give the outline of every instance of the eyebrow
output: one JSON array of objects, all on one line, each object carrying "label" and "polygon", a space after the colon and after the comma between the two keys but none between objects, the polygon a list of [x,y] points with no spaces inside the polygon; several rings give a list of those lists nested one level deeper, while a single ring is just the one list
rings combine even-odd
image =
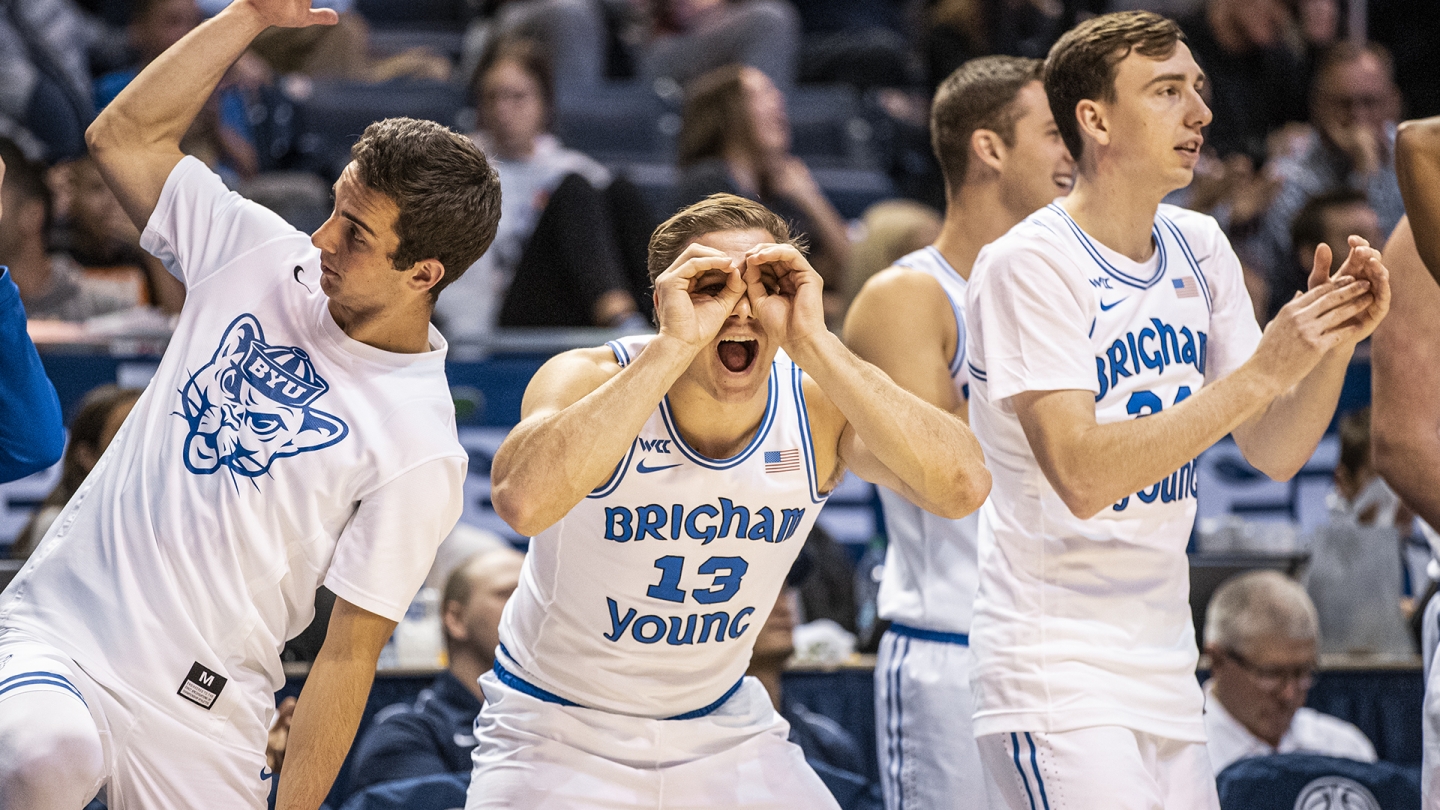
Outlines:
[{"label": "eyebrow", "polygon": [[[378,238],[378,234],[367,224],[357,216],[347,211],[338,211],[339,215],[349,220],[364,230],[371,235]],[[332,197],[336,197],[336,191],[338,187],[338,179],[332,186]]]},{"label": "eyebrow", "polygon": [[[1168,73],[1153,78],[1144,86],[1147,87],[1159,83],[1174,81],[1184,82],[1188,79],[1183,73]],[[1204,83],[1206,79],[1206,75],[1202,72],[1197,74],[1197,81]]]}]

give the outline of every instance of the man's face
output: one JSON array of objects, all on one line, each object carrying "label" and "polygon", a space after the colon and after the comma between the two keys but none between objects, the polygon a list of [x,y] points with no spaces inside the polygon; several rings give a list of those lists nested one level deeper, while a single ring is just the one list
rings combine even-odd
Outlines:
[{"label": "man's face", "polygon": [[1054,198],[1068,194],[1073,184],[1074,164],[1057,128],[1042,85],[1038,80],[1023,87],[1013,102],[1020,113],[1014,124],[1013,145],[1008,147],[1001,173],[1001,194],[1008,208],[1025,216],[1050,203]]},{"label": "man's face", "polygon": [[1389,74],[1380,60],[1370,53],[1364,53],[1358,58],[1333,67],[1318,77],[1314,105],[1314,123],[1317,129],[1333,142],[1342,143],[1347,142],[1343,130],[1361,127],[1366,128],[1379,135],[1394,113],[1395,91]]},{"label": "man's face", "polygon": [[395,230],[399,214],[397,205],[388,196],[362,185],[353,163],[346,167],[334,187],[335,205],[330,217],[312,236],[312,242],[321,252],[321,288],[330,299],[347,310],[357,312],[375,312],[390,306],[408,291],[404,283],[409,274],[395,269],[391,258],[399,247],[399,238]]},{"label": "man's face", "polygon": [[72,228],[86,245],[98,250],[110,249],[119,244],[137,244],[139,233],[100,174],[93,160],[85,158],[69,164],[67,174],[69,185]]},{"label": "man's face", "polygon": [[1187,46],[1181,41],[1168,58],[1154,59],[1132,52],[1118,64],[1115,82],[1115,100],[1100,103],[1106,115],[1109,154],[1132,176],[1154,180],[1168,191],[1184,187],[1191,182],[1203,141],[1202,128],[1210,122],[1212,114],[1199,93],[1205,78]]},{"label": "man's face", "polygon": [[43,246],[44,234],[44,204],[38,199],[23,199],[15,184],[0,185],[0,210],[4,210],[0,222],[0,264],[5,264],[7,257],[13,261],[17,255],[30,249],[37,242]]},{"label": "man's face", "polygon": [[[768,339],[760,322],[756,319],[748,296],[742,295],[709,347],[698,354],[681,378],[699,387],[719,402],[746,402],[760,393],[768,381],[770,367],[779,347]],[[694,243],[725,252],[743,273],[745,253],[756,245],[775,242],[773,235],[762,229],[711,232],[695,239]],[[692,299],[718,296],[725,286],[725,275],[718,270],[705,273],[695,279],[691,288]]]},{"label": "man's face", "polygon": [[468,563],[471,591],[469,599],[462,605],[451,603],[445,606],[448,613],[458,620],[463,629],[460,634],[451,623],[451,645],[463,644],[483,661],[493,661],[494,652],[499,643],[498,628],[505,604],[518,585],[523,561],[523,555],[495,552]]},{"label": "man's face", "polygon": [[1296,712],[1304,705],[1311,683],[1311,676],[1316,658],[1316,647],[1314,639],[1294,639],[1268,635],[1252,638],[1235,650],[1211,649],[1214,692],[1226,710],[1256,736],[1274,745],[1282,738]]}]

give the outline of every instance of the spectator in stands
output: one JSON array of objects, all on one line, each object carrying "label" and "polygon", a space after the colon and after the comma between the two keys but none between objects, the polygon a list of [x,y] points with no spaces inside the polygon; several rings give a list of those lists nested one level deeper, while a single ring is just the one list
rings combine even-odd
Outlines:
[{"label": "spectator in stands", "polygon": [[1257,167],[1265,160],[1267,135],[1288,121],[1300,121],[1305,119],[1305,70],[1303,57],[1285,42],[1295,22],[1288,0],[1208,0],[1202,12],[1179,20],[1195,59],[1205,72],[1214,119],[1206,134],[1206,143],[1215,147],[1222,158],[1243,151]]},{"label": "spectator in stands", "polygon": [[796,82],[800,44],[800,20],[798,12],[788,3],[781,0],[651,0],[655,36],[645,48],[640,60],[642,76],[651,81],[667,77],[683,87],[709,71],[734,63],[747,65],[761,72],[775,85],[787,89]]},{"label": "spectator in stands", "polygon": [[492,17],[475,20],[467,32],[461,62],[462,75],[469,75],[481,59],[498,43],[518,38],[536,41],[551,58],[557,98],[563,99],[594,89],[605,79],[607,70],[608,30],[602,0],[498,0],[498,6]]},{"label": "spectator in stands", "polygon": [[[163,264],[139,246],[139,233],[100,174],[94,160],[86,156],[59,167],[58,173],[61,190],[57,195],[55,235],[59,241],[55,247],[70,256],[92,276],[102,274],[132,284],[136,289],[136,302],[151,304],[170,314],[179,313],[185,297],[184,285],[163,268]],[[61,195],[65,201],[63,206],[57,202]]]},{"label": "spectator in stands", "polygon": [[[232,189],[241,181],[252,177],[258,172],[259,160],[248,118],[247,101],[239,88],[223,82],[221,88],[214,93],[180,144],[185,153],[197,157],[219,173]],[[102,75],[94,84],[95,110],[103,109],[137,76],[142,69],[201,22],[202,16],[196,0],[134,0],[127,36],[136,58],[131,66]]]},{"label": "spectator in stands", "polygon": [[449,772],[469,773],[475,740],[471,730],[485,699],[477,679],[493,666],[502,609],[518,583],[524,555],[508,548],[478,554],[457,568],[447,580],[442,599],[442,619],[449,664],[428,690],[423,691],[413,706],[398,704],[383,710],[356,747],[350,788],[352,792],[386,781]]},{"label": "spectator in stands", "polygon": [[11,559],[27,559],[70,499],[78,490],[116,434],[143,391],[135,388],[124,388],[114,385],[103,385],[89,391],[70,424],[69,440],[63,457],[63,465],[60,479],[19,534],[10,550]]},{"label": "spectator in stands", "polygon": [[791,134],[783,95],[763,72],[742,64],[729,64],[701,76],[687,90],[678,147],[680,205],[690,205],[714,193],[725,192],[758,201],[785,219],[810,241],[810,261],[825,280],[827,291],[838,292],[851,247],[844,222],[803,161],[790,153]]},{"label": "spectator in stands", "polygon": [[1377,759],[1373,744],[1354,725],[1303,706],[1313,680],[1318,628],[1317,612],[1302,586],[1276,571],[1263,570],[1237,575],[1217,589],[1207,608],[1204,641],[1211,663],[1211,678],[1205,683],[1206,704],[1204,716],[1210,764],[1216,774],[1238,759],[1282,753],[1305,752],[1372,762]]},{"label": "spectator in stands", "polygon": [[[643,326],[632,289],[644,270],[641,262],[626,263],[622,257],[643,255],[643,250],[622,251],[614,236],[618,231],[606,193],[617,183],[605,168],[586,155],[563,147],[548,130],[553,110],[553,85],[547,60],[537,45],[527,40],[512,40],[495,47],[479,68],[472,86],[478,105],[481,129],[471,136],[482,146],[499,176],[502,190],[502,211],[496,240],[475,267],[459,279],[435,308],[442,331],[452,339],[481,337],[498,326]],[[614,212],[616,216],[637,216],[634,210]]]},{"label": "spectator in stands", "polygon": [[[1315,251],[1320,244],[1328,244],[1332,251],[1348,251],[1348,235],[1362,236],[1371,244],[1382,244],[1384,240],[1377,214],[1363,192],[1345,187],[1312,196],[1299,210],[1290,227],[1289,242],[1293,247],[1289,260],[1274,272],[1265,275],[1266,283],[1263,324],[1269,321],[1295,293],[1306,291],[1309,268],[1313,267]],[[1339,270],[1341,263],[1332,260],[1332,273]]]},{"label": "spectator in stands", "polygon": [[83,134],[93,116],[90,86],[90,50],[108,38],[105,27],[85,14],[72,0],[29,0],[0,3],[0,134],[23,141],[28,137],[47,160],[68,159],[85,153]]},{"label": "spectator in stands", "polygon": [[13,142],[0,138],[0,157],[8,167],[0,192],[7,214],[0,222],[0,255],[10,268],[10,272],[30,320],[81,321],[99,315],[132,307],[135,303],[85,276],[80,266],[66,254],[49,252],[48,233],[52,215],[52,193],[45,180],[45,167],[26,159]]},{"label": "spectator in stands", "polygon": [[[0,266],[0,357],[5,359],[0,365],[0,483],[21,478],[51,466],[61,457],[65,440],[58,397],[46,374],[26,328],[26,314],[17,289],[5,267]],[[7,156],[13,157],[12,152],[0,147],[0,187],[4,182]],[[0,193],[0,228],[4,223],[4,195]],[[0,262],[6,261],[6,254],[0,248]]]},{"label": "spectator in stands", "polygon": [[1405,212],[1393,163],[1399,100],[1388,53],[1378,45],[1343,42],[1330,48],[1317,64],[1311,95],[1311,132],[1298,145],[1296,152],[1278,158],[1272,170],[1280,182],[1279,191],[1262,217],[1254,244],[1241,249],[1272,279],[1285,272],[1292,257],[1291,226],[1307,200],[1330,191],[1351,188],[1364,191],[1379,220],[1379,236],[1386,239]]}]

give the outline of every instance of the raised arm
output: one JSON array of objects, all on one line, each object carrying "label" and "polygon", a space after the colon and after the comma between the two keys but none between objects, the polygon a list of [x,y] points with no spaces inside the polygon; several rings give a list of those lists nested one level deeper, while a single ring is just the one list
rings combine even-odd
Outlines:
[{"label": "raised arm", "polygon": [[882,371],[849,351],[823,324],[820,277],[793,245],[769,245],[757,247],[747,259],[748,294],[768,335],[779,337],[785,350],[814,383],[805,391],[819,463],[823,464],[822,444],[830,442],[837,459],[832,478],[847,466],[865,480],[891,488],[925,510],[944,517],[959,518],[977,509],[988,495],[991,480],[978,442],[962,420],[900,387]]},{"label": "raised arm", "polygon": [[[1303,382],[1333,348],[1356,343],[1374,327],[1356,320],[1375,302],[1367,282],[1344,283],[1350,279],[1324,282],[1287,305],[1267,329],[1254,355],[1234,372],[1208,385],[1178,404],[1142,418],[1098,425],[1091,390],[1025,391],[1012,397],[1014,409],[1043,473],[1074,515],[1087,519],[1126,496],[1157,483],[1224,436],[1263,412],[1275,399]],[[1275,477],[1289,477],[1284,470],[1263,470]]]},{"label": "raised arm", "polygon": [[308,675],[291,722],[283,775],[280,779],[276,804],[277,810],[314,810],[323,803],[352,743],[371,689],[378,655],[397,624],[337,597],[324,642]]},{"label": "raised arm", "polygon": [[236,0],[215,17],[196,28],[147,66],[100,114],[86,132],[87,144],[105,179],[136,226],[145,229],[171,171],[183,157],[179,143],[232,63],[241,55],[255,37],[270,26],[302,27],[314,24],[333,24],[339,20],[333,9],[311,10],[309,0]]},{"label": "raised arm", "polygon": [[655,282],[660,332],[633,361],[621,369],[605,349],[576,350],[558,356],[545,364],[528,385],[522,405],[522,419],[497,450],[492,467],[492,502],[498,514],[516,531],[531,537],[553,524],[611,474],[653,410],[700,350],[716,335],[745,290],[740,273],[723,252],[692,243]]},{"label": "raised arm", "polygon": [[1432,526],[1440,526],[1440,437],[1440,408],[1435,405],[1440,385],[1440,287],[1426,274],[1408,218],[1401,219],[1385,250],[1394,290],[1392,311],[1375,332],[1372,344],[1372,384],[1373,392],[1372,435],[1374,459],[1378,471],[1408,505]]},{"label": "raised arm", "polygon": [[[1396,152],[1396,170],[1406,212],[1414,222],[1425,224],[1440,224],[1440,116],[1404,122],[1399,125]],[[1436,227],[1423,227],[1412,231],[1409,240],[1418,251],[1418,255],[1433,278],[1440,280],[1440,233]]]},{"label": "raised arm", "polygon": [[903,388],[931,404],[964,418],[968,416],[966,404],[955,392],[949,371],[950,360],[958,339],[955,315],[940,284],[928,275],[904,267],[891,267],[868,280],[851,305],[846,315],[843,337],[847,346],[861,358],[877,367]]}]

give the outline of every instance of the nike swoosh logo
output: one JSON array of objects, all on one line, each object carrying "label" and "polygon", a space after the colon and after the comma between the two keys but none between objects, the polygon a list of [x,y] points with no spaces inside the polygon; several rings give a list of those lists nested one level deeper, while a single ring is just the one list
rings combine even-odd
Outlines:
[{"label": "nike swoosh logo", "polygon": [[262,767],[260,777],[262,781],[267,781],[275,777],[275,772],[269,770],[268,767]]},{"label": "nike swoosh logo", "polygon": [[1108,305],[1103,302],[1103,300],[1100,304],[1101,311],[1108,311],[1112,309],[1127,300],[1127,298],[1122,298]]},{"label": "nike swoosh logo", "polygon": [[646,467],[644,458],[642,459],[635,468],[637,472],[642,474],[656,472],[681,466],[681,464],[675,464],[657,467]]},{"label": "nike swoosh logo", "polygon": [[299,276],[305,271],[302,266],[298,265],[294,267],[292,275],[295,281],[305,287],[309,292],[311,289]]}]

